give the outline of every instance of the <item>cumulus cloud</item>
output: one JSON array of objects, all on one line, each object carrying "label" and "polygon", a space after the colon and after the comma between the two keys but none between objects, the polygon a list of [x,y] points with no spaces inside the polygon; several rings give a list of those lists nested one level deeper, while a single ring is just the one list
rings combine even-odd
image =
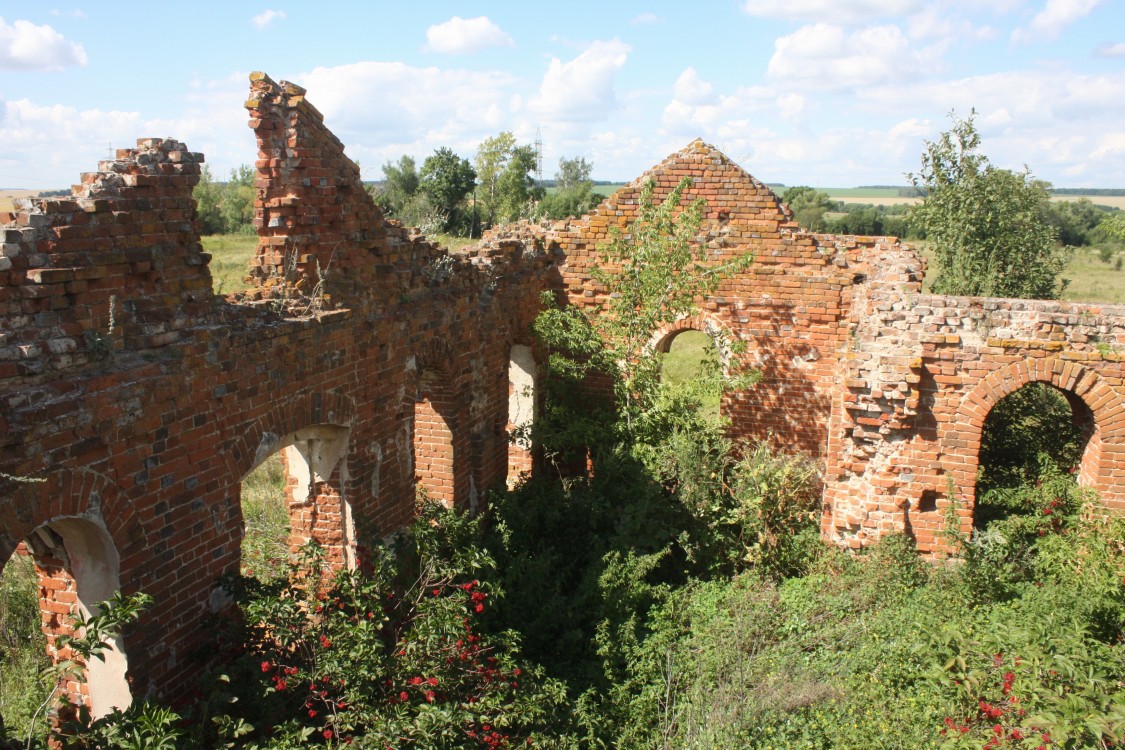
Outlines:
[{"label": "cumulus cloud", "polygon": [[673,98],[664,109],[661,122],[662,131],[679,139],[702,137],[706,140],[715,141],[721,138],[742,138],[736,134],[742,128],[750,127],[749,123],[756,116],[773,112],[779,109],[792,111],[795,106],[799,109],[803,108],[804,102],[777,96],[775,92],[765,87],[741,87],[729,94],[720,96],[712,94],[710,84],[706,84],[707,97],[700,97],[698,88],[681,85],[689,71],[693,77],[695,71],[689,68],[677,82]]},{"label": "cumulus cloud", "polygon": [[1098,159],[1110,156],[1122,157],[1125,156],[1125,132],[1107,133],[1099,139],[1097,148],[1091,153],[1091,157]]},{"label": "cumulus cloud", "polygon": [[1028,26],[1015,29],[1012,33],[1012,41],[1017,42],[1030,42],[1038,40],[1051,40],[1056,38],[1066,26],[1090,13],[1103,0],[1047,0],[1045,7],[1033,17]]},{"label": "cumulus cloud", "polygon": [[690,105],[702,105],[715,103],[716,98],[711,84],[701,80],[693,67],[687,67],[677,80],[674,86],[674,95],[675,99]]},{"label": "cumulus cloud", "polygon": [[13,70],[34,70],[57,71],[69,66],[85,66],[89,60],[82,45],[68,41],[49,25],[37,25],[25,20],[16,20],[10,26],[0,17],[0,69]]},{"label": "cumulus cloud", "polygon": [[515,100],[521,81],[505,73],[409,66],[400,62],[368,62],[317,68],[292,80],[308,89],[311,100],[325,116],[326,123],[346,145],[348,154],[376,172],[378,165],[407,153],[421,161],[439,147],[445,146],[466,157],[471,157],[480,141],[502,130],[520,130],[513,123]]},{"label": "cumulus cloud", "polygon": [[490,47],[515,47],[515,41],[498,26],[485,16],[469,19],[456,16],[444,23],[431,26],[426,30],[427,39],[426,50],[446,54],[471,54]]},{"label": "cumulus cloud", "polygon": [[272,24],[276,20],[285,20],[287,16],[284,11],[268,9],[254,16],[251,20],[252,25],[259,30],[263,30]]},{"label": "cumulus cloud", "polygon": [[569,122],[603,120],[618,107],[614,86],[616,73],[625,63],[631,48],[619,40],[594,41],[577,57],[565,63],[557,58],[552,59],[541,83],[538,95],[528,103],[532,111],[550,120]]},{"label": "cumulus cloud", "polygon": [[925,4],[924,0],[745,0],[742,6],[744,12],[752,16],[845,25],[857,25],[881,18],[896,17],[908,14],[923,8]]},{"label": "cumulus cloud", "polygon": [[1112,58],[1119,57],[1125,57],[1125,42],[1120,42],[1116,43],[1106,43],[1099,45],[1094,54],[1098,57]]},{"label": "cumulus cloud", "polygon": [[914,48],[900,29],[895,25],[873,26],[849,33],[839,26],[820,23],[802,27],[792,34],[780,37],[775,42],[775,51],[769,62],[767,71],[770,78],[785,84],[817,89],[857,88],[914,78],[925,68],[922,52]]}]

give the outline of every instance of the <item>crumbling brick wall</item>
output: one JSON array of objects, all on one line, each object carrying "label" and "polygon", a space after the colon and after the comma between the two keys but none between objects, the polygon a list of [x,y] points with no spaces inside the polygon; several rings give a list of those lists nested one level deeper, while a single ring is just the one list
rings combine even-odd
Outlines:
[{"label": "crumbling brick wall", "polygon": [[507,477],[509,348],[524,342],[542,289],[557,284],[556,262],[548,253],[497,240],[456,256],[382,216],[363,189],[356,167],[296,87],[255,75],[249,110],[259,140],[257,218],[261,239],[253,274],[259,284],[249,296],[216,298],[195,221],[192,194],[203,159],[175,141],[147,139],[86,175],[69,200],[33,201],[12,216],[0,217],[4,259],[0,273],[0,404],[0,561],[37,530],[73,517],[104,527],[119,562],[118,587],[153,594],[157,603],[123,636],[134,691],[166,693],[190,684],[196,651],[208,638],[203,624],[224,599],[215,592],[217,575],[239,569],[241,529],[240,482],[251,469],[279,450],[302,467],[303,481],[289,482],[293,542],[316,536],[339,565],[351,559],[358,539],[379,537],[404,525],[413,514],[415,489],[414,406],[424,372],[435,372],[456,416],[448,421],[459,451],[455,500],[466,506]]},{"label": "crumbling brick wall", "polygon": [[[536,372],[529,328],[545,289],[576,305],[595,305],[603,293],[590,275],[598,244],[636,215],[640,187],[652,179],[659,200],[687,175],[708,205],[700,239],[716,262],[751,253],[755,264],[702,301],[699,315],[652,334],[655,343],[683,329],[723,330],[748,346],[739,363],[762,371],[760,384],[722,397],[736,436],[809,452],[824,466],[824,535],[842,544],[859,546],[892,531],[910,531],[925,551],[936,551],[947,479],[959,490],[963,527],[970,523],[980,427],[995,401],[1031,379],[1049,381],[1089,408],[1092,435],[1079,475],[1114,507],[1125,509],[1121,309],[1108,307],[922,296],[920,261],[894,239],[820,236],[801,232],[774,193],[706,143],[692,142],[580,220],[499,228],[475,247],[454,255],[383,216],[364,191],[357,170],[301,88],[255,73],[247,106],[258,144],[256,220],[259,236],[251,294],[215,297],[191,198],[203,158],[173,140],[145,139],[85,176],[68,199],[35,201],[0,221],[0,561],[40,531],[72,528],[71,520],[105,532],[104,572],[120,590],[151,593],[157,602],[123,637],[134,692],[174,693],[190,684],[209,613],[224,604],[214,580],[240,567],[240,480],[277,451],[285,451],[293,544],[316,537],[337,565],[353,561],[357,540],[380,536],[409,522],[420,468],[444,458],[442,499],[472,508],[483,492],[529,466],[525,447],[509,443],[512,349],[518,346],[523,372]],[[62,535],[64,557],[42,547],[39,562],[52,591],[70,592],[77,553],[93,554]],[[442,447],[428,456],[419,403],[441,417]]]}]

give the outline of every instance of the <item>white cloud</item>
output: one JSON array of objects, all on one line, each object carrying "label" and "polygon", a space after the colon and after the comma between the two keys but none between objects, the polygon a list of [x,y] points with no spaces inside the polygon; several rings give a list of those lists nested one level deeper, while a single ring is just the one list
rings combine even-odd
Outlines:
[{"label": "white cloud", "polygon": [[1098,147],[1089,155],[1096,159],[1110,157],[1108,156],[1125,157],[1125,132],[1116,132],[1103,135],[1098,142]]},{"label": "white cloud", "polygon": [[745,0],[742,6],[744,12],[752,16],[833,24],[852,25],[868,22],[876,19],[902,16],[923,8],[925,4],[924,0]]},{"label": "white cloud", "polygon": [[68,11],[62,11],[55,9],[49,11],[50,15],[57,17],[68,17],[78,19],[84,19],[88,17],[82,9],[75,9]]},{"label": "white cloud", "polygon": [[262,30],[269,26],[276,20],[285,20],[287,16],[284,11],[268,9],[250,19],[252,24],[257,29]]},{"label": "white cloud", "polygon": [[693,67],[687,67],[674,84],[674,95],[675,99],[687,104],[696,106],[715,103],[716,99],[712,85],[701,80]]},{"label": "white cloud", "polygon": [[932,131],[932,123],[928,120],[915,118],[911,118],[900,122],[889,129],[888,134],[891,138],[920,138],[930,135]]},{"label": "white cloud", "polygon": [[427,39],[426,50],[445,54],[471,54],[490,47],[515,47],[515,42],[511,37],[485,16],[469,19],[456,16],[444,23],[431,26],[426,30]]},{"label": "white cloud", "polygon": [[1065,26],[1085,16],[1103,1],[1101,0],[1047,0],[1045,7],[1033,18],[1028,26],[1015,29],[1012,33],[1012,40],[1016,42],[1029,42],[1039,40],[1051,40],[1057,37]]},{"label": "white cloud", "polygon": [[1096,57],[1125,57],[1125,42],[1119,42],[1117,43],[1105,43],[1099,46],[1095,51]]},{"label": "white cloud", "polygon": [[775,51],[768,65],[768,77],[786,85],[820,89],[858,88],[914,78],[926,69],[923,52],[914,48],[900,29],[895,25],[873,26],[850,33],[838,26],[819,23],[802,27],[790,35],[779,37],[775,42]]},{"label": "white cloud", "polygon": [[37,70],[56,71],[72,65],[85,66],[89,60],[82,45],[68,41],[49,25],[37,25],[25,20],[17,20],[9,26],[0,16],[0,70]]},{"label": "white cloud", "polygon": [[519,91],[520,81],[505,73],[409,66],[399,62],[373,62],[369,61],[327,68],[317,68],[292,80],[308,89],[310,99],[324,115],[327,126],[346,144],[348,154],[368,168],[409,153],[421,161],[439,147],[446,146],[463,156],[471,158],[481,140],[502,130],[520,130],[513,123],[513,95]]},{"label": "white cloud", "polygon": [[798,119],[800,115],[804,113],[808,103],[805,97],[799,94],[793,93],[786,93],[778,96],[776,102],[779,114],[782,119],[791,120]]},{"label": "white cloud", "polygon": [[632,25],[645,25],[659,23],[663,22],[663,19],[655,14],[650,12],[646,12],[635,16],[628,21]]},{"label": "white cloud", "polygon": [[552,59],[542,81],[538,95],[529,102],[529,108],[547,119],[562,122],[590,122],[604,119],[618,107],[614,86],[616,73],[625,63],[631,48],[619,40],[594,41],[577,57],[565,63],[556,58]]}]

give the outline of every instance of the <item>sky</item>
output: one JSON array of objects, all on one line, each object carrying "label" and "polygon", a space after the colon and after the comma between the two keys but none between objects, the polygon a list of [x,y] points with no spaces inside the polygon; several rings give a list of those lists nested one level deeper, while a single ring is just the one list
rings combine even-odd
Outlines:
[{"label": "sky", "polygon": [[132,145],[138,137],[171,137],[204,154],[218,179],[257,156],[244,105],[250,72],[257,70],[302,86],[370,181],[382,178],[382,165],[407,153],[418,161],[444,146],[471,160],[482,139],[510,130],[524,144],[542,140],[545,178],[553,177],[560,157],[588,159],[596,179],[629,181],[698,137],[714,145],[763,182],[824,187],[907,184],[905,173],[918,170],[924,145],[974,109],[984,151],[998,167],[1023,169],[1060,187],[1125,187],[1125,0],[732,0],[651,2],[375,2],[136,2],[18,3],[0,0],[0,188],[67,188],[116,148]]}]

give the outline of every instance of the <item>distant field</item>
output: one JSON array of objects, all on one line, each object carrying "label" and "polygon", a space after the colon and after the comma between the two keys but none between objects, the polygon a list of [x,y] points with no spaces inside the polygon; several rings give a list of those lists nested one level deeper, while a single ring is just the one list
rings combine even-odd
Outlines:
[{"label": "distant field", "polygon": [[33,197],[37,196],[38,191],[32,190],[0,190],[0,211],[13,211],[15,207],[14,201],[21,198]]},{"label": "distant field", "polygon": [[626,185],[628,183],[613,183],[615,184],[601,185],[595,185],[593,191],[602,195],[607,196],[611,195],[618,190]]}]

